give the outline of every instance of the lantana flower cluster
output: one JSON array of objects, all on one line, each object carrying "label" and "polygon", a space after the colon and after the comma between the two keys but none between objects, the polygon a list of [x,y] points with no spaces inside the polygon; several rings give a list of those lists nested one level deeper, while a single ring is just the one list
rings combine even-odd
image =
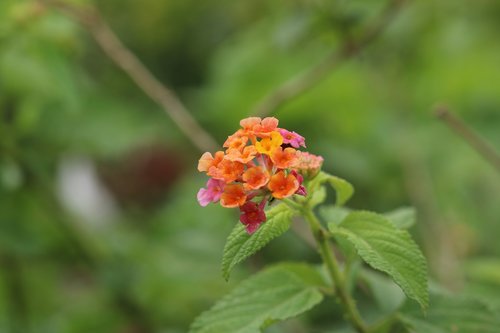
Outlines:
[{"label": "lantana flower cluster", "polygon": [[266,219],[264,210],[267,203],[275,199],[284,199],[295,194],[305,196],[307,191],[303,185],[304,175],[311,175],[318,172],[323,161],[322,157],[297,150],[301,147],[306,147],[304,137],[294,132],[278,127],[278,120],[273,117],[267,117],[263,119],[256,117],[250,117],[240,121],[241,128],[227,138],[223,146],[225,151],[218,151],[213,155],[207,152],[202,155],[198,164],[198,170],[205,173],[210,177],[205,188],[200,189],[197,196],[200,205],[205,206],[212,202],[219,202],[223,207],[232,208],[238,207],[240,211],[240,220],[245,226],[249,234],[255,232]]}]

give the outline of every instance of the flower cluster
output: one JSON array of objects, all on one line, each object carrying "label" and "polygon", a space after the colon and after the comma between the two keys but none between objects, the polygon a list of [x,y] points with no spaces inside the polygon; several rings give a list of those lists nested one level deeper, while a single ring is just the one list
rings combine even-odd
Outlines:
[{"label": "flower cluster", "polygon": [[323,160],[322,157],[296,150],[301,147],[306,147],[304,138],[298,134],[278,127],[278,120],[272,116],[262,119],[258,117],[252,117],[241,120],[240,124],[242,128],[227,138],[223,146],[226,151],[218,151],[213,155],[207,152],[202,155],[198,164],[198,170],[210,176],[205,188],[200,189],[197,196],[200,205],[205,206],[212,202],[219,202],[224,207],[240,207],[240,221],[246,226],[246,230],[250,234],[256,231],[262,222],[266,221],[264,209],[268,201],[275,199],[283,199],[296,194],[306,196],[306,191],[303,185],[303,175],[311,176],[319,171]]}]

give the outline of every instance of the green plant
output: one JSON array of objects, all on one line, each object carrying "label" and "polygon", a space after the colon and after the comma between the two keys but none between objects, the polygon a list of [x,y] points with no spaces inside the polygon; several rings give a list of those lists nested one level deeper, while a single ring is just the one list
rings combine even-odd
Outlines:
[{"label": "green plant", "polygon": [[[322,158],[293,149],[305,146],[302,136],[277,127],[278,121],[274,118],[253,118],[242,120],[242,128],[225,142],[226,152],[218,152],[213,156],[207,152],[200,160],[199,169],[212,177],[206,188],[197,193],[201,205],[219,201],[225,207],[240,207],[242,223],[236,226],[228,237],[224,250],[222,265],[223,277],[228,279],[234,266],[254,254],[273,239],[281,235],[289,229],[294,216],[299,216],[307,223],[316,243],[317,250],[322,260],[321,267],[306,263],[284,263],[268,268],[245,281],[232,292],[195,320],[191,327],[191,333],[232,332],[257,332],[275,322],[295,316],[310,310],[327,296],[335,298],[341,305],[344,317],[358,333],[379,332],[389,332],[393,329],[410,330],[418,320],[404,316],[394,309],[374,322],[369,323],[362,315],[353,296],[353,286],[363,279],[376,283],[369,277],[373,269],[386,273],[401,289],[408,298],[418,303],[422,311],[427,309],[429,302],[426,260],[417,245],[405,229],[411,226],[414,220],[414,211],[410,209],[401,210],[385,215],[364,211],[349,210],[343,206],[355,192],[353,186],[345,180],[319,170]],[[328,186],[335,191],[335,206],[326,203]],[[260,177],[251,178],[247,175],[259,167]],[[291,154],[284,164],[280,159],[285,150]],[[285,133],[293,133],[292,137],[300,139],[300,144],[287,137]],[[273,184],[280,174],[285,176],[279,179],[281,186]],[[370,267],[359,267],[362,261]],[[417,311],[412,318],[420,316]]]}]

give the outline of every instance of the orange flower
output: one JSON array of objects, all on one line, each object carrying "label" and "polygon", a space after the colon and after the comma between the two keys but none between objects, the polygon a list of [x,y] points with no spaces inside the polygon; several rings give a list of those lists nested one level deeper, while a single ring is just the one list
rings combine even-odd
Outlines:
[{"label": "orange flower", "polygon": [[243,150],[246,145],[248,141],[248,137],[244,135],[243,131],[242,130],[238,130],[237,132],[230,136],[229,135],[227,139],[222,146],[230,149],[234,149]]},{"label": "orange flower", "polygon": [[271,159],[275,166],[280,169],[285,169],[290,167],[297,163],[298,159],[298,155],[296,150],[292,148],[287,148],[283,150],[280,146],[279,148],[275,149],[271,156]]},{"label": "orange flower", "polygon": [[260,141],[255,143],[255,147],[258,152],[262,154],[271,155],[274,151],[275,150],[280,147],[283,142],[283,138],[279,132],[274,131],[270,133],[270,137],[268,138],[264,138]]},{"label": "orange flower", "polygon": [[246,131],[253,131],[255,127],[261,123],[261,118],[259,117],[247,117],[249,118],[242,119],[240,122],[240,126]]},{"label": "orange flower", "polygon": [[268,187],[274,197],[278,199],[282,199],[288,197],[292,195],[296,192],[299,187],[299,183],[296,177],[291,174],[285,175],[284,171],[280,171],[273,175],[268,183]]},{"label": "orange flower", "polygon": [[253,129],[256,135],[260,137],[269,137],[272,132],[277,130],[278,123],[279,123],[278,119],[277,119],[273,117],[266,117],[257,125]]},{"label": "orange flower", "polygon": [[244,173],[242,177],[243,181],[246,181],[245,186],[249,189],[258,189],[266,185],[270,178],[269,174],[267,170],[260,166],[255,166],[257,167],[252,167],[247,169]]},{"label": "orange flower", "polygon": [[242,130],[238,130],[243,132],[243,134],[249,136],[253,141],[255,138],[255,134],[254,129],[258,126],[259,126],[261,122],[261,118],[259,117],[249,117],[244,119],[243,118],[240,122],[240,126],[242,127]]},{"label": "orange flower", "polygon": [[227,155],[224,158],[230,161],[235,161],[246,164],[247,163],[254,159],[257,153],[256,148],[252,145],[248,146],[247,146],[241,151],[237,149],[233,148],[228,149]]},{"label": "orange flower", "polygon": [[215,157],[213,157],[211,153],[207,152],[204,153],[199,160],[198,165],[198,170],[201,172],[206,172],[212,167],[217,167],[218,164],[222,161],[224,156],[224,152],[223,151],[219,151],[215,153]]},{"label": "orange flower", "polygon": [[224,191],[221,196],[220,202],[223,207],[231,208],[241,206],[246,202],[247,196],[245,192],[242,184],[229,184],[224,187]]},{"label": "orange flower", "polygon": [[209,169],[207,174],[215,179],[223,180],[227,183],[229,183],[236,180],[240,177],[244,170],[244,164],[240,163],[241,162],[232,161],[224,159],[224,160],[220,162],[217,166],[213,166]]},{"label": "orange flower", "polygon": [[251,136],[257,136],[262,138],[265,137],[269,137],[271,132],[276,131],[279,122],[277,118],[271,117],[267,117],[263,119],[259,117],[249,117],[240,121],[240,124],[243,129],[244,133]]}]

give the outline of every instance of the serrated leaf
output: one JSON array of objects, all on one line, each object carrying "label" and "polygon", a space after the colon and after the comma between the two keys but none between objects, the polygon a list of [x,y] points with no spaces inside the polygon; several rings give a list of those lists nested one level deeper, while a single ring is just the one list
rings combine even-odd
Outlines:
[{"label": "serrated leaf", "polygon": [[354,187],[350,183],[343,179],[336,176],[331,175],[325,172],[319,172],[309,183],[309,191],[314,192],[324,183],[328,182],[335,191],[336,195],[336,205],[341,206],[345,204],[349,198],[353,195],[354,191]]},{"label": "serrated leaf", "polygon": [[313,267],[305,264],[280,264],[257,274],[241,283],[238,287],[197,318],[191,326],[190,333],[219,333],[223,332],[240,333],[258,333],[262,327],[279,320],[283,320],[303,313],[322,301],[323,297],[318,288],[324,285],[321,276]]},{"label": "serrated leaf", "polygon": [[347,216],[339,226],[331,222],[328,227],[332,233],[345,239],[354,245],[359,256],[372,267],[388,274],[398,284],[408,297],[418,302],[423,309],[427,308],[428,300],[427,267],[426,261],[420,250],[407,231],[396,228],[391,222],[381,215],[369,212],[353,212]]},{"label": "serrated leaf", "polygon": [[261,225],[257,231],[251,235],[246,232],[245,228],[242,224],[238,223],[228,237],[224,249],[222,261],[222,272],[223,276],[227,281],[234,266],[254,254],[272,240],[285,232],[289,229],[292,217],[294,213],[289,207],[284,204],[280,204],[266,211],[267,221]]},{"label": "serrated leaf", "polygon": [[384,214],[386,218],[390,220],[395,226],[401,229],[408,229],[415,224],[416,220],[416,210],[412,207],[402,207],[397,209],[390,212]]},{"label": "serrated leaf", "polygon": [[494,310],[485,302],[476,298],[439,294],[431,295],[431,306],[425,315],[416,309],[411,304],[404,307],[400,316],[403,322],[407,324],[415,333],[495,333],[499,332],[500,324],[500,313]]}]

